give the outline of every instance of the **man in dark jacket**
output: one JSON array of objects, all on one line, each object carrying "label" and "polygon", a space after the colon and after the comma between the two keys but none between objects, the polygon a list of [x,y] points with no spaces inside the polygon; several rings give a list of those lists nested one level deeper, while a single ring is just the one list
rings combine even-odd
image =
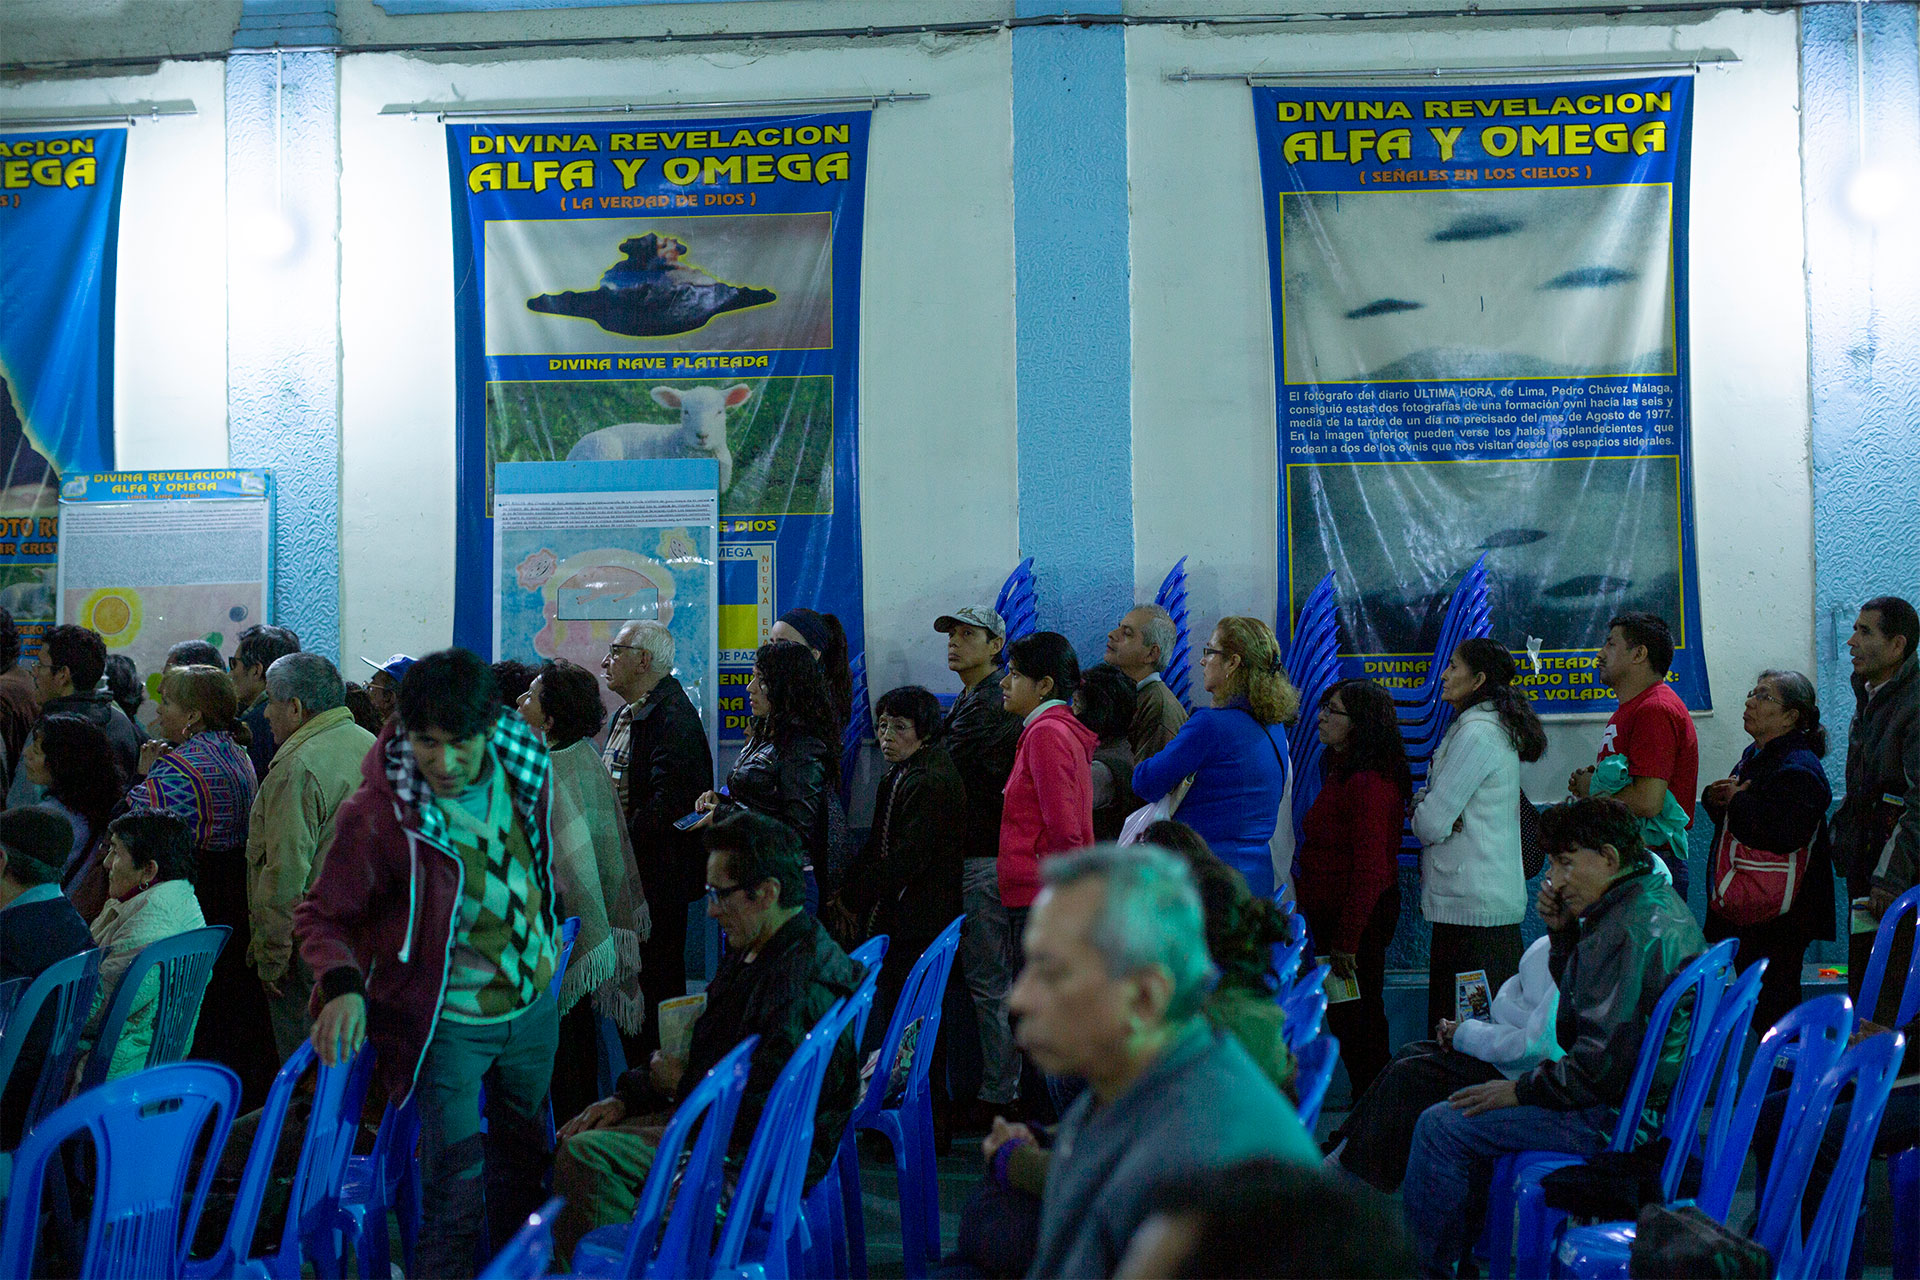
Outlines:
[{"label": "man in dark jacket", "polygon": [[[471,652],[454,649],[426,656],[411,667],[399,690],[397,711],[362,763],[362,785],[336,812],[334,845],[294,920],[302,958],[316,978],[312,1042],[323,1063],[338,1064],[371,1037],[386,1094],[397,1106],[411,1094],[419,1100],[423,1197],[418,1273],[432,1276],[471,1275],[484,1222],[496,1252],[540,1201],[544,1146],[536,1120],[548,1093],[558,1034],[557,1003],[548,993],[559,954],[548,824],[552,772],[544,741],[517,716],[501,710],[492,670]],[[481,1135],[478,1094],[485,1075],[487,1133]]]},{"label": "man in dark jacket", "polygon": [[[73,624],[49,628],[42,636],[41,649],[30,672],[41,717],[58,714],[75,715],[103,727],[125,779],[134,778],[140,747],[131,721],[105,690],[97,689],[104,674],[107,653],[104,641],[97,632]],[[38,790],[20,772],[14,779],[8,800],[14,805],[38,802]],[[30,788],[34,794],[23,795],[22,788]]]},{"label": "man in dark jacket", "polygon": [[[1865,911],[1855,909],[1850,949],[1850,991],[1856,999],[1880,918],[1899,894],[1920,880],[1920,651],[1920,619],[1913,604],[1899,597],[1879,596],[1863,604],[1848,644],[1852,660],[1856,711],[1849,728],[1844,799],[1833,821],[1834,857],[1856,904],[1865,899]],[[1902,929],[1889,973],[1903,972],[1913,935]],[[1898,1000],[1898,983],[1889,983],[1894,1002]]]},{"label": "man in dark jacket", "polygon": [[[48,966],[93,947],[90,930],[61,891],[58,872],[72,846],[72,830],[65,818],[50,808],[29,807],[0,813],[0,982],[38,977]],[[53,1023],[52,1009],[45,1006],[14,1065],[0,1110],[0,1149],[12,1149],[19,1141],[27,1109],[39,1077]]]},{"label": "man in dark jacket", "polygon": [[963,848],[963,903],[967,916],[959,952],[960,966],[975,1007],[982,1064],[978,1114],[968,1118],[976,1128],[991,1122],[991,1113],[1005,1110],[1017,1095],[1021,1068],[1007,1016],[1007,996],[1013,977],[1013,940],[1007,913],[999,895],[997,865],[1004,792],[1016,753],[1023,722],[1005,709],[999,684],[1001,654],[1006,640],[1005,622],[994,609],[969,605],[935,620],[935,630],[947,635],[947,664],[963,680],[964,690],[950,708],[935,741],[948,751],[966,790]]},{"label": "man in dark jacket", "polygon": [[[1654,1007],[1674,975],[1706,949],[1700,926],[1669,884],[1651,874],[1653,864],[1632,811],[1615,798],[1574,800],[1542,813],[1542,838],[1552,865],[1536,904],[1552,935],[1550,967],[1560,994],[1555,1030],[1565,1056],[1539,1064],[1517,1078],[1467,1086],[1421,1115],[1401,1193],[1423,1275],[1453,1275],[1455,1263],[1481,1230],[1476,1213],[1499,1157],[1517,1150],[1554,1150],[1583,1156],[1605,1148],[1638,1060]],[[1647,1107],[1659,1112],[1679,1072],[1687,1038],[1687,1018],[1677,1012],[1669,1026]]]},{"label": "man in dark jacket", "polygon": [[[563,1259],[592,1227],[630,1221],[668,1116],[718,1061],[749,1035],[759,1036],[729,1146],[729,1160],[743,1158],[778,1076],[806,1035],[838,1000],[852,996],[864,973],[803,909],[802,846],[787,826],[763,815],[737,811],[715,820],[705,831],[708,912],[724,931],[729,948],[711,985],[684,1058],[658,1050],[645,1068],[631,1069],[620,1078],[615,1095],[595,1103],[561,1127],[555,1159],[554,1192],[567,1202],[554,1226],[555,1248]],[[807,1172],[809,1186],[827,1171],[843,1135],[859,1084],[857,1056],[850,1029],[832,1054],[818,1104]]]},{"label": "man in dark jacket", "polygon": [[227,665],[243,719],[252,734],[248,749],[258,779],[264,780],[279,746],[267,717],[266,671],[278,658],[301,651],[297,634],[286,628],[262,624],[248,627],[240,633],[234,655]]},{"label": "man in dark jacket", "polygon": [[603,755],[621,798],[651,920],[651,933],[642,945],[640,983],[646,1006],[645,1025],[633,1049],[641,1057],[658,1047],[658,1004],[686,995],[685,950],[690,906],[699,898],[705,859],[698,836],[673,825],[693,812],[695,800],[712,787],[712,756],[704,725],[683,687],[671,673],[675,642],[667,627],[651,620],[627,623],[617,634],[602,665],[609,687],[627,704],[616,714]]}]

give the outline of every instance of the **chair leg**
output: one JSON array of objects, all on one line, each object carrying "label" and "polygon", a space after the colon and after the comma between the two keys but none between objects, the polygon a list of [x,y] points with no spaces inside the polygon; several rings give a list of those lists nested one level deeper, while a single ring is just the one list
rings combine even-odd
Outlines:
[{"label": "chair leg", "polygon": [[841,1147],[839,1162],[839,1185],[845,1220],[849,1267],[845,1273],[857,1280],[868,1280],[869,1273],[859,1166],[857,1134],[850,1127]]},{"label": "chair leg", "polygon": [[920,1236],[928,1266],[937,1264],[942,1254],[938,1173],[930,1099],[924,1095],[913,1105],[903,1109],[903,1144],[920,1183],[915,1210],[920,1216]]},{"label": "chair leg", "polygon": [[1893,1154],[1888,1165],[1893,1205],[1892,1244],[1892,1280],[1920,1280],[1920,1147],[1911,1147]]},{"label": "chair leg", "polygon": [[1514,1273],[1517,1280],[1547,1280],[1549,1257],[1557,1230],[1567,1217],[1564,1213],[1548,1206],[1544,1198],[1544,1189],[1539,1182],[1531,1181],[1518,1191],[1515,1201],[1517,1240],[1514,1251]]},{"label": "chair leg", "polygon": [[1486,1218],[1481,1244],[1486,1256],[1489,1280],[1512,1280],[1513,1188],[1517,1162],[1511,1155],[1497,1160],[1488,1191]]}]

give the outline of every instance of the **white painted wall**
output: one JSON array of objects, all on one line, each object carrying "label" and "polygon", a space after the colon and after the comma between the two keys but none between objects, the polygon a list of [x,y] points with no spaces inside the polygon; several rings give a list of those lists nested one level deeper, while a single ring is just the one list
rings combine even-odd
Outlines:
[{"label": "white painted wall", "polygon": [[1001,36],[739,48],[646,46],[614,56],[469,64],[386,55],[346,56],[341,66],[343,418],[342,635],[345,655],[424,651],[447,643],[452,612],[454,412],[450,215],[443,128],[431,118],[380,117],[388,103],[457,102],[744,100],[900,90],[929,93],[929,102],[880,107],[871,129],[862,306],[861,464],[870,684],[876,693],[911,678],[941,689],[952,685],[931,620],[961,603],[990,598],[1017,559],[1014,375],[1010,40]]},{"label": "white painted wall", "polygon": [[226,293],[227,271],[224,166],[224,65],[218,62],[164,63],[151,74],[89,79],[32,81],[0,84],[0,111],[15,115],[37,111],[81,112],[132,103],[189,100],[199,114],[139,123],[128,130],[119,233],[115,359],[115,434],[118,465],[124,468],[208,467],[226,464]]},{"label": "white painted wall", "polygon": [[[1358,23],[1246,33],[1181,27],[1136,27],[1127,34],[1133,215],[1134,463],[1137,574],[1145,594],[1185,554],[1197,626],[1228,612],[1273,618],[1278,594],[1276,442],[1268,266],[1251,104],[1242,83],[1168,84],[1164,73],[1180,70],[1227,72],[1665,61],[1696,51],[1728,52],[1740,60],[1698,75],[1693,143],[1691,325],[1698,562],[1710,681],[1721,713],[1699,720],[1703,780],[1726,775],[1747,740],[1740,726],[1739,700],[1759,668],[1812,666],[1811,503],[1799,147],[1797,21],[1793,15],[1725,14],[1682,25],[1553,23],[1510,28],[1401,22],[1364,29]],[[1599,725],[1560,721],[1546,758],[1524,780],[1537,801],[1558,797],[1571,768],[1592,761]]]}]

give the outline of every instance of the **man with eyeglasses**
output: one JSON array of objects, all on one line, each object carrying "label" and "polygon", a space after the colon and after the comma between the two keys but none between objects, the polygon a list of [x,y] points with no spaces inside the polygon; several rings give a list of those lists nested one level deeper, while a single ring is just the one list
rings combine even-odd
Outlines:
[{"label": "man with eyeglasses", "polygon": [[[629,1222],[655,1155],[661,1131],[673,1111],[716,1063],[750,1034],[759,1038],[729,1145],[728,1162],[738,1167],[775,1082],[801,1041],[837,1000],[852,996],[864,974],[804,908],[803,852],[797,836],[785,824],[748,810],[732,810],[705,829],[707,912],[726,934],[727,951],[707,992],[685,1059],[656,1050],[647,1065],[622,1075],[614,1095],[591,1105],[558,1130],[553,1190],[567,1201],[553,1228],[556,1252],[567,1259],[580,1239],[597,1225]],[[833,1051],[818,1105],[805,1183],[811,1185],[824,1175],[838,1149],[859,1085],[857,1055],[850,1027]]]},{"label": "man with eyeglasses", "polygon": [[633,1049],[641,1056],[657,1047],[659,1003],[686,995],[685,951],[689,908],[699,897],[704,858],[697,834],[676,829],[675,822],[693,812],[695,800],[712,787],[712,756],[701,717],[672,671],[675,641],[667,626],[656,620],[628,621],[615,636],[601,665],[608,685],[624,704],[616,714],[602,755],[621,800],[652,922],[651,933],[642,945],[640,986],[646,1005],[645,1025]]}]

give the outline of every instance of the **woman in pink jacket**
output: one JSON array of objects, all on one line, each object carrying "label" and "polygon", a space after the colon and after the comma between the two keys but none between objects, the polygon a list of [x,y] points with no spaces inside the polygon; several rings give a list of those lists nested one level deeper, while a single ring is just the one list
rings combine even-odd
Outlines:
[{"label": "woman in pink jacket", "polygon": [[1036,632],[1016,641],[1009,648],[1009,666],[1002,683],[1005,709],[1025,719],[1013,767],[1006,787],[997,863],[999,890],[1010,919],[1016,974],[1024,954],[1021,939],[1028,910],[1041,889],[1040,864],[1044,858],[1094,844],[1090,767],[1098,737],[1072,714],[1070,703],[1080,681],[1079,663],[1070,643],[1058,633]]}]

